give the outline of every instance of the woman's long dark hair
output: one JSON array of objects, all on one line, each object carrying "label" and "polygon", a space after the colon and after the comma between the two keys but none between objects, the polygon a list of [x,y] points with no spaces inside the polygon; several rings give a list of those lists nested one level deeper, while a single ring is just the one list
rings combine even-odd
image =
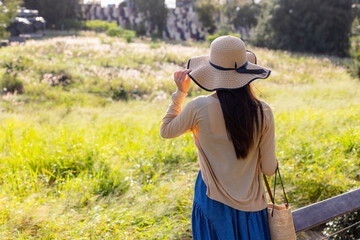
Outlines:
[{"label": "woman's long dark hair", "polygon": [[[237,158],[246,158],[250,150],[254,145],[255,141],[255,137],[262,127],[263,119],[263,110],[261,102],[257,99],[252,90],[250,84],[237,90],[218,90],[217,93],[221,106],[224,117],[227,133],[234,146]],[[261,114],[261,121],[259,121],[259,110]]]}]

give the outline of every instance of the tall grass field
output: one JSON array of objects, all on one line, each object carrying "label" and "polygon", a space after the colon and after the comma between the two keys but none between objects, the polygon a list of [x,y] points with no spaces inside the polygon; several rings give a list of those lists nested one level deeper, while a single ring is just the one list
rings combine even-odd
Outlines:
[{"label": "tall grass field", "polygon": [[[0,81],[2,94],[0,101],[0,239],[191,239],[191,213],[194,182],[199,169],[196,150],[191,133],[172,140],[163,140],[159,134],[161,120],[170,102],[170,94],[176,90],[171,73],[186,67],[187,60],[192,56],[209,54],[209,46],[205,44],[152,42],[137,39],[130,44],[124,40],[103,35],[84,34],[76,37],[59,37],[45,40],[29,41],[25,45],[0,48]],[[291,206],[294,209],[332,197],[360,187],[360,81],[351,77],[346,68],[344,60],[322,56],[306,55],[249,47],[258,55],[258,64],[273,69],[269,79],[255,81],[258,96],[273,108],[276,126],[276,151]],[[207,94],[192,83],[186,101],[200,94]]]}]

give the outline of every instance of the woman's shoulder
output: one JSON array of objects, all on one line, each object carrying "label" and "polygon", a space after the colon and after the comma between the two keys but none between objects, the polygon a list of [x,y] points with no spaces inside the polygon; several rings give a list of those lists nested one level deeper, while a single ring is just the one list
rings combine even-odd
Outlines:
[{"label": "woman's shoulder", "polygon": [[264,115],[266,120],[269,122],[273,121],[274,118],[271,106],[267,103],[264,101],[260,100],[260,101],[262,105]]},{"label": "woman's shoulder", "polygon": [[191,104],[195,106],[200,107],[206,105],[215,100],[216,101],[217,99],[210,95],[199,95],[201,96],[197,96],[190,101],[189,104]]},{"label": "woman's shoulder", "polygon": [[269,104],[262,100],[260,100],[261,105],[262,103],[263,110],[270,110],[271,112],[271,108]]}]

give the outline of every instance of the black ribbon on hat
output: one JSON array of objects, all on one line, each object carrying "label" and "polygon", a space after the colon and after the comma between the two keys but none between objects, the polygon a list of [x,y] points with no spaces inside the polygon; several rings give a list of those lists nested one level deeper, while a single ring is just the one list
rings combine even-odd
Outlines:
[{"label": "black ribbon on hat", "polygon": [[215,68],[219,70],[226,71],[231,70],[235,70],[239,73],[257,74],[263,74],[267,72],[263,69],[247,69],[246,66],[248,65],[248,61],[245,62],[245,64],[238,68],[237,69],[237,64],[235,61],[235,67],[233,68],[224,68],[220,66],[214,64],[209,61],[210,65]]}]

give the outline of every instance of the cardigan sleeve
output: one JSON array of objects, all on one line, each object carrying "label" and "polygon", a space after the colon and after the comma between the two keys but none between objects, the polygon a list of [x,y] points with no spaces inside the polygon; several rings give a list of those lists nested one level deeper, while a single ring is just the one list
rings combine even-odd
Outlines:
[{"label": "cardigan sleeve", "polygon": [[272,111],[270,107],[266,107],[264,110],[265,124],[261,138],[259,147],[260,151],[260,163],[262,172],[266,175],[270,176],[274,174],[277,167],[277,163],[275,147],[275,128],[274,117]]},{"label": "cardigan sleeve", "polygon": [[172,101],[168,108],[166,113],[162,120],[162,123],[160,129],[160,133],[161,137],[166,138],[174,138],[179,136],[192,130],[195,126],[195,116],[196,112],[190,101],[182,110],[182,104],[184,99],[187,94],[182,92],[178,89],[175,93],[173,93],[171,97]]}]

